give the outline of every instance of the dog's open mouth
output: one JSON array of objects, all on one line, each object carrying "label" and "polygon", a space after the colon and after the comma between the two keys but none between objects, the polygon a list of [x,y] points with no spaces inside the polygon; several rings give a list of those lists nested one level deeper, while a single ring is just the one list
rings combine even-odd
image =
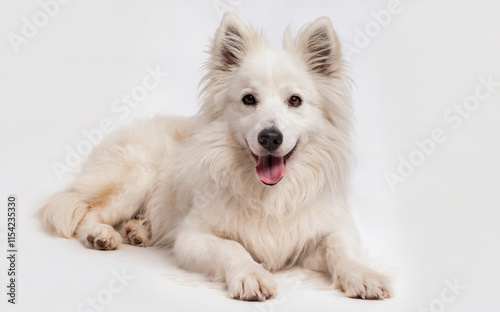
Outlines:
[{"label": "dog's open mouth", "polygon": [[285,172],[285,168],[287,159],[292,155],[296,147],[296,145],[289,153],[285,155],[280,157],[271,155],[263,156],[258,156],[252,153],[252,155],[257,162],[256,169],[257,174],[262,182],[267,185],[274,185],[278,183],[282,179]]}]

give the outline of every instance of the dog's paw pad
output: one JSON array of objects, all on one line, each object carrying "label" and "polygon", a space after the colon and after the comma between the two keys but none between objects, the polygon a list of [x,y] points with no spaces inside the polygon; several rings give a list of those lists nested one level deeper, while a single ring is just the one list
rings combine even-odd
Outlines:
[{"label": "dog's paw pad", "polygon": [[112,226],[104,224],[97,224],[92,228],[91,233],[88,234],[86,238],[86,245],[95,249],[102,250],[112,250],[118,248],[122,241],[121,236],[116,232]]},{"label": "dog's paw pad", "polygon": [[127,233],[127,242],[132,245],[140,247],[147,247],[148,245],[148,238],[144,238],[136,231],[129,231],[131,232]]},{"label": "dog's paw pad", "polygon": [[136,246],[141,247],[145,247],[149,246],[150,236],[150,232],[148,226],[144,225],[142,221],[138,219],[133,219],[125,223],[121,232],[124,242]]}]

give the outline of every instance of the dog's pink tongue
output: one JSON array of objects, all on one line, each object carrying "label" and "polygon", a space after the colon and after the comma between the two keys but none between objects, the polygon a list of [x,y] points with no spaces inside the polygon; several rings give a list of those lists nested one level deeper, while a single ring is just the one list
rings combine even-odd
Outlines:
[{"label": "dog's pink tongue", "polygon": [[270,185],[278,183],[284,175],[285,170],[284,157],[262,156],[258,156],[258,163],[256,167],[256,171],[258,175],[262,182],[266,184],[270,184]]}]

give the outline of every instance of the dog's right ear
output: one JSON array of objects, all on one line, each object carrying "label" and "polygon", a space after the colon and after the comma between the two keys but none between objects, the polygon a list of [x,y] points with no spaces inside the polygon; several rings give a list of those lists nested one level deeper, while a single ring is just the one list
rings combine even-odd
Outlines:
[{"label": "dog's right ear", "polygon": [[218,65],[218,69],[225,71],[229,71],[233,68],[238,66],[249,49],[249,40],[251,36],[251,31],[237,16],[231,13],[226,13],[223,18],[214,38],[213,50],[213,55]]}]

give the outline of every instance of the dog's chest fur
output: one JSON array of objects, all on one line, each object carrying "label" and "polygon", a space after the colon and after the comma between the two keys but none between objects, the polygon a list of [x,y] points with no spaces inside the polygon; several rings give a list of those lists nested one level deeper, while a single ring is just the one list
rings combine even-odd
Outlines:
[{"label": "dog's chest fur", "polygon": [[[303,211],[289,211],[281,214],[269,215],[271,214],[264,215],[262,212],[249,210],[244,212],[235,210],[228,210],[212,224],[212,230],[214,234],[222,238],[237,241],[249,252],[255,261],[264,265],[264,267],[272,271],[289,267],[297,263],[304,254],[315,244],[322,233],[324,220],[319,214],[312,212],[308,209],[303,209]],[[248,207],[238,207],[245,209],[253,209]]]}]

